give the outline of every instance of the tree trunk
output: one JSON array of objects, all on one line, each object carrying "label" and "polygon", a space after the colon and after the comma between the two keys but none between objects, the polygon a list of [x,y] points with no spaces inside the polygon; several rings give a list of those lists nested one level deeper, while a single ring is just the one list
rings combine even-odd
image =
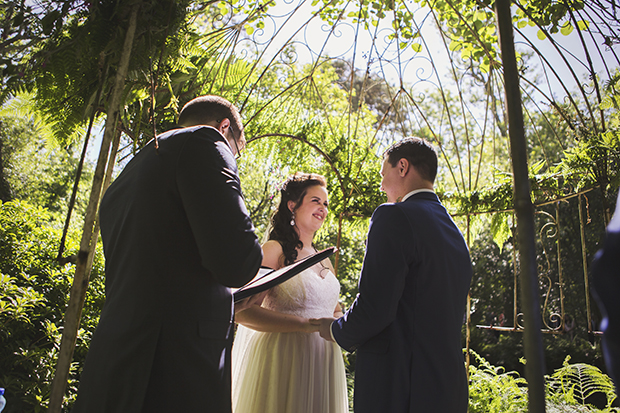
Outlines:
[{"label": "tree trunk", "polygon": [[[5,202],[9,202],[12,198],[10,188],[10,186],[6,178],[5,172],[4,155],[4,141],[2,136],[0,134],[0,201]],[[3,126],[0,121],[0,130]]]},{"label": "tree trunk", "polygon": [[[66,311],[59,354],[54,378],[52,382],[50,401],[48,411],[52,413],[60,413],[67,382],[78,330],[83,305],[89,280],[91,254],[94,250],[98,235],[98,228],[95,224],[104,180],[104,172],[108,163],[108,170],[114,166],[114,159],[108,160],[111,142],[116,132],[120,104],[131,55],[140,4],[136,3],[132,8],[119,66],[112,92],[108,105],[105,129],[98,160],[93,180],[89,203],[87,208],[82,237],[74,279],[70,294],[70,300]],[[113,150],[114,157],[117,152]]]},{"label": "tree trunk", "polygon": [[91,135],[92,128],[96,114],[94,109],[89,122],[89,124],[83,146],[82,151],[75,175],[73,188],[72,191],[68,206],[67,213],[59,247],[57,258],[58,262],[62,260],[64,252],[66,239],[71,221],[71,217],[76,201],[78,189],[87,152],[88,145]]},{"label": "tree trunk", "polygon": [[68,206],[67,214],[59,247],[57,259],[60,262],[63,258],[62,256],[64,252],[66,239],[70,224],[72,212],[75,206],[76,199],[83,168],[87,152],[88,144],[90,139],[95,118],[98,112],[96,108],[100,100],[103,87],[103,79],[99,86],[93,108],[84,142],[80,160],[76,171],[72,193]]},{"label": "tree trunk", "polygon": [[541,321],[536,263],[534,220],[534,209],[532,204],[528,172],[527,154],[519,79],[515,53],[510,0],[496,0],[495,6],[504,73],[504,79],[514,182],[513,198],[517,221],[517,235],[521,274],[521,291],[525,326],[524,331],[524,349],[526,361],[525,374],[528,384],[528,412],[533,413],[545,413],[544,357],[542,344]]}]

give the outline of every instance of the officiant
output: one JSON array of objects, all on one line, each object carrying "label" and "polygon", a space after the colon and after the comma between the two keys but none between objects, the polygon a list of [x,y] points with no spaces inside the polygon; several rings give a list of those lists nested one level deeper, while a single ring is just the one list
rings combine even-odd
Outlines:
[{"label": "officiant", "polygon": [[85,364],[73,413],[162,412],[231,412],[230,369],[230,352],[232,341],[233,304],[230,287],[240,287],[252,279],[257,272],[262,258],[261,249],[243,199],[235,158],[246,143],[238,110],[229,101],[217,96],[201,96],[184,105],[179,117],[179,128],[164,133],[146,145],[129,163],[105,193],[100,206],[101,233],[106,261],[106,300]]}]

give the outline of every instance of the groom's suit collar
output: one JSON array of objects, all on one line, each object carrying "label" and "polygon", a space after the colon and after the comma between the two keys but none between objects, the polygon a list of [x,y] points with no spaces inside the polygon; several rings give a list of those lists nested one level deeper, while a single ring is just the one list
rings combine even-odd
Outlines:
[{"label": "groom's suit collar", "polygon": [[419,193],[424,193],[422,192],[435,194],[433,190],[431,189],[421,188],[423,189],[417,189],[410,192],[405,195],[400,201],[400,202],[404,202],[406,200],[410,197]]}]

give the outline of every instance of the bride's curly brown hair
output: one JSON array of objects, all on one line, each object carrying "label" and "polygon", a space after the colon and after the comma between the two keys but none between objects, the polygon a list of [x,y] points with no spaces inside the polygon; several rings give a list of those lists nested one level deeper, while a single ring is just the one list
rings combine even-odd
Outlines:
[{"label": "bride's curly brown hair", "polygon": [[[297,172],[293,175],[287,178],[280,189],[281,197],[278,208],[271,219],[268,239],[278,241],[282,247],[284,258],[284,265],[289,265],[296,261],[298,254],[298,249],[303,249],[303,243],[299,238],[298,234],[291,222],[294,212],[300,205],[309,188],[313,186],[319,186],[326,187],[326,179],[322,175]],[[288,201],[292,201],[295,205],[293,212],[288,207]]]}]

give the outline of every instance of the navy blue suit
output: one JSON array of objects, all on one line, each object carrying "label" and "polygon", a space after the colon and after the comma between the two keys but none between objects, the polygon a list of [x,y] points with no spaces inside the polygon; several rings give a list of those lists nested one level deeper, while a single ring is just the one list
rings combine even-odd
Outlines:
[{"label": "navy blue suit", "polygon": [[262,260],[262,252],[244,203],[233,153],[222,135],[212,127],[198,126],[170,131],[159,137],[159,151],[151,142],[132,159],[106,192],[100,207],[101,232],[106,262],[106,300],[97,329],[94,334],[81,378],[73,413],[208,412],[230,413],[231,409],[230,354],[232,339],[233,304],[230,287],[240,287],[255,276]]},{"label": "navy blue suit", "polygon": [[592,273],[595,296],[603,317],[601,328],[603,332],[602,345],[603,353],[608,373],[615,383],[616,391],[620,391],[620,302],[618,298],[620,294],[620,192],[612,221],[607,228],[603,249],[597,252],[592,265]]},{"label": "navy blue suit", "polygon": [[356,351],[354,408],[356,413],[371,412],[437,412],[446,413],[467,412],[468,391],[461,338],[461,332],[472,273],[469,251],[461,233],[434,193],[422,192],[411,196],[401,203],[380,205],[373,214],[368,234],[367,247],[359,283],[359,294],[346,314],[332,324],[332,334],[339,345],[349,351]]}]

